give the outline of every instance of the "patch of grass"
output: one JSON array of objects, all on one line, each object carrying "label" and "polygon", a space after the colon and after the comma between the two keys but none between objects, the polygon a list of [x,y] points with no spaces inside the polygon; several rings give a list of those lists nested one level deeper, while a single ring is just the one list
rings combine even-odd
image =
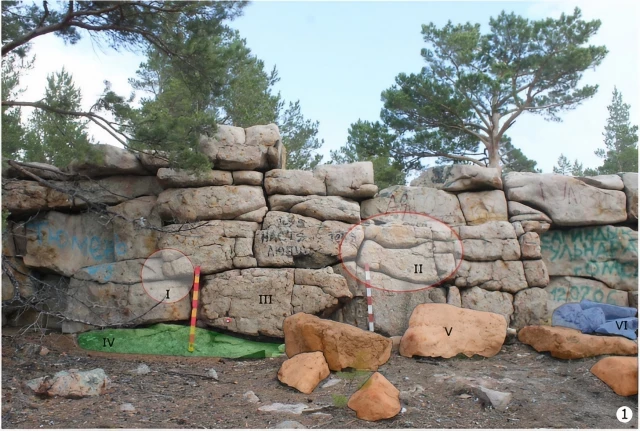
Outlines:
[{"label": "patch of grass", "polygon": [[339,408],[343,408],[347,406],[348,400],[346,396],[345,395],[337,394],[332,394],[332,397],[334,406],[338,407]]}]

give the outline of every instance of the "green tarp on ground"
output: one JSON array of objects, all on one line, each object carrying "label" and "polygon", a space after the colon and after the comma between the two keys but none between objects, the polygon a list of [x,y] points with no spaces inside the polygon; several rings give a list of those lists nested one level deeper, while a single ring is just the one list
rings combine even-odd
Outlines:
[{"label": "green tarp on ground", "polygon": [[162,324],[157,324],[146,328],[128,329],[108,329],[83,333],[78,336],[78,343],[83,349],[96,351],[116,353],[145,354],[183,356],[197,356],[231,358],[255,358],[276,357],[282,355],[284,350],[284,345],[251,341],[222,334],[200,328],[196,328],[194,352],[188,352],[189,326]]}]

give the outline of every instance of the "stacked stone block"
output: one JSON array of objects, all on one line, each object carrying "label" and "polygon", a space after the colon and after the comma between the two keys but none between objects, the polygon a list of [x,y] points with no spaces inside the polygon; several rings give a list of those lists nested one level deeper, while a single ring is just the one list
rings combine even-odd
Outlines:
[{"label": "stacked stone block", "polygon": [[[497,169],[463,165],[430,168],[408,186],[393,186],[377,192],[371,162],[320,166],[311,171],[286,170],[286,152],[275,124],[245,128],[220,126],[214,136],[201,138],[199,149],[211,160],[212,170],[199,174],[170,168],[162,154],[135,154],[110,146],[97,146],[103,156],[99,162],[78,161],[63,169],[33,163],[26,169],[47,181],[51,188],[12,168],[3,172],[3,208],[13,214],[3,238],[3,254],[11,264],[21,287],[15,292],[9,279],[3,276],[3,323],[14,297],[29,298],[47,287],[41,284],[63,286],[67,293],[63,302],[49,301],[49,306],[83,323],[62,323],[63,331],[74,332],[102,326],[188,320],[190,309],[189,295],[173,303],[159,303],[145,292],[140,274],[147,258],[159,249],[177,249],[202,269],[200,320],[211,327],[249,335],[283,336],[283,319],[300,311],[327,317],[367,329],[367,316],[364,265],[370,266],[376,330],[386,335],[403,335],[414,307],[424,303],[442,303],[500,314],[514,328],[550,322],[551,312],[564,302],[585,299],[619,305],[637,306],[637,173],[577,178],[546,174],[511,173],[501,176]],[[81,196],[108,208],[110,215],[92,213]],[[73,197],[59,191],[71,185],[77,191]],[[412,269],[420,261],[420,274]]]}]

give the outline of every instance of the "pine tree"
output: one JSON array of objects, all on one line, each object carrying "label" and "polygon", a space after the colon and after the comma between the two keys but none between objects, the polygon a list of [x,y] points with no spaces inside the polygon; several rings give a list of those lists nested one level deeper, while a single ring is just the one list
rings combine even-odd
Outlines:
[{"label": "pine tree", "polygon": [[[25,139],[23,160],[46,163],[58,166],[65,166],[75,158],[91,158],[92,146],[86,130],[87,120],[77,117],[62,115],[49,111],[35,110],[28,123]],[[59,72],[47,76],[47,85],[43,102],[52,108],[67,111],[80,111],[82,97],[81,92],[75,85],[72,76],[64,68]]]},{"label": "pine tree", "polygon": [[638,172],[638,151],[637,147],[638,139],[638,125],[632,126],[629,119],[629,113],[630,105],[623,103],[621,93],[614,87],[612,103],[608,106],[609,116],[605,127],[604,138],[604,142],[606,149],[598,149],[594,154],[604,159],[604,164],[597,169],[600,174],[613,174],[621,172]]},{"label": "pine tree", "polygon": [[567,175],[571,172],[572,166],[571,168],[571,163],[568,159],[564,154],[561,154],[558,159],[557,164],[558,165],[553,167],[553,173],[554,173],[562,175]]}]

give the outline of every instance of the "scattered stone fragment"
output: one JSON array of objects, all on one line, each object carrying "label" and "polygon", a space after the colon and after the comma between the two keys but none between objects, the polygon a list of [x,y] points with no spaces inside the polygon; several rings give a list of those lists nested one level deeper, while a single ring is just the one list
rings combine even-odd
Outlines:
[{"label": "scattered stone fragment", "polygon": [[45,356],[50,352],[48,348],[43,346],[40,350],[39,355],[41,356]]},{"label": "scattered stone fragment", "polygon": [[260,411],[279,413],[287,413],[299,415],[304,411],[310,408],[308,405],[302,403],[296,404],[290,404],[275,403],[260,407],[257,409]]},{"label": "scattered stone fragment", "polygon": [[298,313],[286,318],[283,325],[286,354],[290,359],[299,353],[308,352],[322,351],[330,369],[336,372],[348,367],[359,369],[377,370],[379,366],[387,362],[391,353],[392,344],[391,340],[378,334],[368,332],[350,325],[322,319],[305,313]]},{"label": "scattered stone fragment", "polygon": [[579,330],[571,328],[546,326],[527,326],[519,331],[518,338],[521,342],[530,345],[538,352],[550,352],[551,356],[562,359],[576,359],[604,355],[637,355],[638,349],[637,343],[620,336],[603,336],[582,334]]},{"label": "scattered stone fragment", "polygon": [[325,382],[322,386],[322,388],[328,388],[336,385],[342,381],[343,380],[335,378],[331,378]]},{"label": "scattered stone fragment", "polygon": [[301,353],[285,361],[278,372],[278,379],[283,383],[295,388],[304,393],[310,394],[320,382],[331,374],[326,361],[322,352],[310,352],[308,353]]},{"label": "scattered stone fragment", "polygon": [[350,408],[355,411],[358,418],[369,421],[374,421],[391,418],[395,416],[401,411],[401,407],[399,397],[399,390],[394,387],[381,373],[375,372],[360,389],[351,396],[347,405]]},{"label": "scattered stone fragment", "polygon": [[502,411],[506,410],[508,405],[512,398],[512,394],[510,393],[502,392],[486,388],[482,386],[474,386],[473,389],[474,394],[480,399],[485,406],[491,406],[497,410]]},{"label": "scattered stone fragment", "polygon": [[135,412],[136,410],[136,408],[130,403],[124,403],[120,405],[119,410],[125,412]]},{"label": "scattered stone fragment", "polygon": [[415,355],[424,356],[449,358],[461,353],[469,357],[475,354],[487,357],[492,357],[500,351],[505,338],[507,326],[506,320],[498,314],[461,308],[446,304],[421,304],[416,307],[411,316],[408,329],[402,338],[400,345],[400,354],[407,357],[411,357]]},{"label": "scattered stone fragment", "polygon": [[110,385],[110,380],[102,369],[98,368],[90,371],[81,371],[77,370],[61,371],[57,373],[52,377],[47,376],[34,379],[27,382],[27,386],[37,394],[42,395],[55,396],[59,396],[67,398],[80,398],[88,396],[95,396],[104,394]]},{"label": "scattered stone fragment", "polygon": [[307,427],[296,421],[284,421],[279,423],[273,428],[276,429],[306,429]]},{"label": "scattered stone fragment", "polygon": [[605,383],[617,394],[623,396],[629,396],[638,394],[638,359],[635,357],[626,357],[612,356],[600,360],[590,370],[593,374]]},{"label": "scattered stone fragment", "polygon": [[208,370],[207,375],[207,376],[212,378],[217,381],[218,381],[218,375],[215,369],[212,368]]},{"label": "scattered stone fragment", "polygon": [[150,373],[151,370],[150,370],[149,366],[143,363],[144,364],[140,364],[134,371],[134,373],[140,375],[144,375]]},{"label": "scattered stone fragment", "polygon": [[255,394],[253,391],[248,391],[243,394],[243,398],[246,400],[251,403],[258,403],[261,401],[260,400]]}]

